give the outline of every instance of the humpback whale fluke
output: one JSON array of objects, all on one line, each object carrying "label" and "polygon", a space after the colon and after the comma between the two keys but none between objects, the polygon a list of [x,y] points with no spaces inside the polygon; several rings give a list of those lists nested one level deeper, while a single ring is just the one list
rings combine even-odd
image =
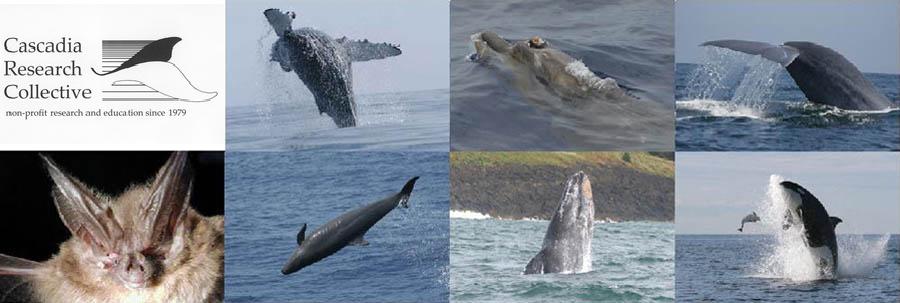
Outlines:
[{"label": "humpback whale fluke", "polygon": [[579,172],[567,179],[565,191],[547,229],[540,252],[532,258],[525,268],[524,274],[569,273],[587,272],[591,270],[591,240],[593,236],[594,206],[590,181],[585,173]]},{"label": "humpback whale fluke", "polygon": [[271,50],[271,61],[278,62],[282,70],[286,72],[294,71],[313,95],[320,114],[324,113],[330,116],[338,127],[352,127],[357,125],[357,117],[355,99],[353,93],[351,61],[359,62],[386,58],[402,54],[399,45],[384,43],[372,43],[367,40],[333,39],[323,32],[310,28],[292,29],[292,23],[296,16],[293,12],[282,12],[277,9],[271,8],[264,11],[264,15],[278,37]]},{"label": "humpback whale fluke", "polygon": [[285,275],[294,273],[335,253],[348,245],[355,245],[364,246],[370,244],[363,238],[364,234],[393,209],[400,207],[406,208],[415,183],[419,177],[412,177],[404,186],[401,191],[385,198],[347,212],[320,226],[308,236],[306,235],[307,223],[303,224],[298,233],[296,239],[298,246],[280,271]]},{"label": "humpback whale fluke", "polygon": [[893,107],[892,103],[881,93],[877,91],[873,84],[851,62],[834,50],[811,42],[787,42],[782,45],[774,45],[763,42],[736,40],[716,40],[703,43],[700,46],[715,46],[762,57],[780,64],[785,67],[798,86],[810,102],[823,104],[850,110],[881,110]]},{"label": "humpback whale fluke", "polygon": [[760,219],[756,213],[757,212],[754,212],[744,217],[741,222],[741,226],[742,227],[738,228],[739,233],[743,231],[744,224],[747,223],[758,222]]}]

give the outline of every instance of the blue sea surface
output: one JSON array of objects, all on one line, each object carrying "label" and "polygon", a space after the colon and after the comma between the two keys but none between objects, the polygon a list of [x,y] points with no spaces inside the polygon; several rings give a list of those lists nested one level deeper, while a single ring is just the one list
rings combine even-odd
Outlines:
[{"label": "blue sea surface", "polygon": [[676,235],[676,296],[680,302],[740,302],[744,301],[769,302],[897,302],[900,297],[900,259],[897,235],[892,235],[884,246],[877,244],[885,235],[838,235],[839,257],[843,268],[865,267],[865,271],[857,268],[851,276],[841,276],[835,280],[796,281],[784,276],[773,276],[761,273],[760,268],[766,266],[766,257],[775,242],[771,235]]},{"label": "blue sea surface", "polygon": [[[228,152],[226,160],[226,295],[225,302],[447,302],[449,294],[449,214],[448,156],[446,152],[346,152],[298,151],[293,152]],[[349,246],[318,262],[290,275],[282,275],[280,270],[296,247],[296,235],[302,223],[309,223],[308,234],[324,223],[350,210],[396,193],[412,176],[420,176],[409,201],[409,208],[395,208],[364,235],[369,246]]]},{"label": "blue sea surface", "polygon": [[451,284],[453,302],[675,302],[674,227],[672,223],[656,222],[595,223],[592,243],[592,270],[586,273],[566,274],[523,275],[524,266],[540,251],[549,221],[509,220],[488,219],[484,220],[460,219],[451,219]]},{"label": "blue sea surface", "polygon": [[[676,148],[680,151],[879,151],[900,149],[900,110],[871,111],[867,112],[843,110],[806,101],[806,97],[783,67],[777,64],[749,55],[723,50],[710,50],[710,61],[702,65],[680,63],[676,65]],[[900,103],[900,75],[864,73],[878,90],[896,105]]]},{"label": "blue sea surface", "polygon": [[331,118],[324,114],[319,114],[313,99],[299,79],[292,79],[274,93],[283,93],[284,97],[272,97],[273,102],[262,102],[252,105],[227,107],[227,150],[255,150],[274,151],[297,150],[393,150],[447,151],[449,143],[449,132],[448,91],[444,89],[408,92],[382,93],[356,96],[358,127],[337,128]]}]

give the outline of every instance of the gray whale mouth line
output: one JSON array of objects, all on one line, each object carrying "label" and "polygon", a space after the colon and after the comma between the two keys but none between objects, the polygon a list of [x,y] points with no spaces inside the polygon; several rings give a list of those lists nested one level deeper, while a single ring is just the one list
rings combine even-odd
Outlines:
[{"label": "gray whale mouth line", "polygon": [[307,223],[301,226],[296,239],[298,246],[280,271],[285,275],[296,272],[307,266],[311,265],[337,252],[348,245],[366,246],[370,244],[363,238],[364,234],[391,211],[396,208],[408,208],[408,201],[415,184],[419,177],[412,177],[400,191],[390,196],[364,206],[349,211],[327,222],[319,227],[308,236],[306,236]]},{"label": "gray whale mouth line", "polygon": [[587,272],[592,269],[591,261],[591,241],[593,237],[594,206],[590,181],[584,172],[580,171],[567,179],[565,190],[556,211],[552,217],[543,240],[542,249],[529,261],[524,270],[524,274],[569,273],[578,273]]},{"label": "gray whale mouth line", "polygon": [[810,102],[828,105],[843,109],[869,111],[889,109],[895,106],[858,70],[856,66],[836,51],[812,42],[786,42],[782,45],[774,45],[763,42],[740,40],[717,40],[704,42],[699,46],[710,46],[724,48],[752,55],[758,55],[764,58],[778,63],[784,67]]},{"label": "gray whale mouth line", "polygon": [[351,40],[345,37],[334,39],[323,32],[310,28],[292,29],[292,23],[297,14],[290,12],[284,12],[271,8],[264,11],[264,15],[278,37],[271,49],[270,61],[277,62],[283,71],[288,72],[294,71],[300,79],[313,95],[320,115],[325,112],[339,128],[357,126],[357,110],[353,91],[351,62],[361,62],[401,55],[399,45],[384,43],[374,43],[367,40]]}]

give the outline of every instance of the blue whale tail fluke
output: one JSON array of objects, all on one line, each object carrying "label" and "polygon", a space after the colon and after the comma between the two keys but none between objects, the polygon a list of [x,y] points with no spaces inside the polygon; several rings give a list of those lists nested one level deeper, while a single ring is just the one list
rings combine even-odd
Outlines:
[{"label": "blue whale tail fluke", "polygon": [[408,203],[409,197],[414,187],[415,183],[419,178],[420,177],[416,176],[412,178],[405,184],[400,193],[400,197],[399,206],[403,208],[408,208]]}]

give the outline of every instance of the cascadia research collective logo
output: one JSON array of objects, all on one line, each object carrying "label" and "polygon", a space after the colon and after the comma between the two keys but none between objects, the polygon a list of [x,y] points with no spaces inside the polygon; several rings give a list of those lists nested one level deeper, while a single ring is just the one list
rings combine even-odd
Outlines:
[{"label": "cascadia research collective logo", "polygon": [[193,84],[177,65],[171,62],[174,45],[183,40],[178,37],[169,37],[156,40],[102,40],[102,66],[99,70],[92,68],[93,73],[108,79],[109,85],[103,91],[103,101],[180,101],[201,102],[208,101],[217,96],[218,92],[201,90]]}]

